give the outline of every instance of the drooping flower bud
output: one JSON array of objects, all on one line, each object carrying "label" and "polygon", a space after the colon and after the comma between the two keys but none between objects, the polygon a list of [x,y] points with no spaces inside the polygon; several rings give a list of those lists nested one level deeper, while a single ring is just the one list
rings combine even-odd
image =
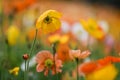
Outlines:
[{"label": "drooping flower bud", "polygon": [[29,56],[28,54],[24,54],[23,57],[24,60],[26,60],[30,57]]}]

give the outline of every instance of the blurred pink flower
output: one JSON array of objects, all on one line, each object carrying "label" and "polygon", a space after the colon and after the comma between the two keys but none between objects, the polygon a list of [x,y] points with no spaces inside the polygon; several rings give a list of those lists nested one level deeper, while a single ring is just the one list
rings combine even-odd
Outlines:
[{"label": "blurred pink flower", "polygon": [[91,54],[90,51],[87,50],[82,52],[79,50],[70,50],[69,52],[72,59],[76,58],[81,59],[83,59],[87,57]]},{"label": "blurred pink flower", "polygon": [[[57,73],[62,72],[62,70],[60,69],[62,66],[62,61],[57,59],[55,56],[55,64],[54,62],[54,58],[52,54],[48,51],[44,50],[46,51],[41,51],[37,53],[36,57],[37,67],[36,68],[37,72],[41,72],[44,71],[44,75],[47,76],[50,69],[51,71],[52,69],[52,73],[53,75]],[[55,70],[55,68],[56,68],[56,69]]]}]

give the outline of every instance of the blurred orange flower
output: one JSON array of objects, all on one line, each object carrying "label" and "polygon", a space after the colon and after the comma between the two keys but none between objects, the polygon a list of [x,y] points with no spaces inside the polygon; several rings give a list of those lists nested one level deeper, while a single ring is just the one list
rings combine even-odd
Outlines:
[{"label": "blurred orange flower", "polygon": [[[52,54],[48,51],[41,51],[37,53],[36,57],[37,67],[36,68],[37,72],[41,72],[44,71],[44,75],[47,76],[50,69],[51,71],[52,69],[52,73],[53,75],[57,73],[62,72],[62,70],[60,69],[62,66],[62,61],[57,59],[56,57],[55,60],[55,64],[54,62],[54,58]],[[55,68],[56,68],[56,69],[55,70]]]},{"label": "blurred orange flower", "polygon": [[97,67],[97,66],[96,62],[88,62],[81,64],[79,67],[79,73],[88,74],[94,71]]},{"label": "blurred orange flower", "polygon": [[10,14],[12,10],[15,14],[16,13],[21,12],[22,11],[36,2],[36,0],[9,0],[11,1],[7,0],[3,0],[3,3],[7,5],[3,5],[4,9],[4,12],[8,14],[9,12]]},{"label": "blurred orange flower", "polygon": [[18,0],[19,1],[14,0],[11,4],[13,6],[13,10],[14,8],[16,12],[19,12],[23,10],[29,6],[36,2],[36,0],[22,0],[24,1]]},{"label": "blurred orange flower", "polygon": [[98,70],[102,68],[107,65],[111,64],[115,62],[120,62],[120,58],[118,57],[108,56],[102,59],[100,59],[96,61],[88,62],[84,63],[79,66],[79,71],[85,74],[88,74],[95,71],[96,70]]},{"label": "blurred orange flower", "polygon": [[87,75],[86,76],[86,80],[115,80],[116,77],[118,73],[118,71],[114,65],[113,64],[109,64],[101,68],[100,69],[93,72]]},{"label": "blurred orange flower", "polygon": [[71,59],[69,54],[69,50],[70,50],[67,44],[59,44],[57,48],[57,53],[58,59],[62,60],[63,62],[68,61]]},{"label": "blurred orange flower", "polygon": [[[27,30],[26,35],[27,35],[27,39],[31,41],[32,40],[34,39],[36,31],[35,28],[31,28]],[[41,35],[41,31],[39,30],[38,29],[37,38],[40,38]]]},{"label": "blurred orange flower", "polygon": [[97,64],[98,63],[103,66],[110,63],[116,62],[120,62],[120,58],[118,57],[108,56],[102,59],[97,60]]}]

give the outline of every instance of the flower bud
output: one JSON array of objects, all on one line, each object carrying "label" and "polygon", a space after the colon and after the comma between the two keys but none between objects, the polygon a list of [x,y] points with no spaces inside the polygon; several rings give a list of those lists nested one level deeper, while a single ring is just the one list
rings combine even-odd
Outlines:
[{"label": "flower bud", "polygon": [[30,57],[29,56],[28,54],[24,54],[23,57],[24,60],[26,60]]}]

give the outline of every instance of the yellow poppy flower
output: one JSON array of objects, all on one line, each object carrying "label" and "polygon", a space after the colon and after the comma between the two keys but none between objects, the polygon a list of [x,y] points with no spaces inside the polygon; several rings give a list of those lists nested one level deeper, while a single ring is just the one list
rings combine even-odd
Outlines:
[{"label": "yellow poppy flower", "polygon": [[36,27],[37,29],[41,29],[43,31],[41,32],[45,34],[54,32],[60,28],[61,24],[60,20],[59,20],[61,16],[62,15],[58,12],[54,10],[49,10],[45,12],[38,18],[38,19],[36,23]]},{"label": "yellow poppy flower", "polygon": [[82,20],[80,21],[83,26],[84,29],[90,34],[94,37],[98,39],[102,39],[104,36],[105,35],[103,31],[99,26],[95,20],[91,18],[89,19],[87,20],[89,21]]},{"label": "yellow poppy flower", "polygon": [[7,37],[8,43],[10,45],[15,45],[17,41],[20,34],[20,32],[18,28],[15,26],[13,25],[9,27],[7,31],[7,35],[6,33]]},{"label": "yellow poppy flower", "polygon": [[118,72],[114,65],[112,64],[110,64],[100,69],[95,71],[95,72],[92,73],[87,75],[86,78],[86,80],[115,80],[116,76]]},{"label": "yellow poppy flower", "polygon": [[57,41],[63,44],[66,43],[67,43],[68,39],[69,41],[69,36],[67,35],[62,35],[62,36],[58,34],[54,34],[56,35],[52,35],[48,37],[49,42],[52,43],[57,42]]},{"label": "yellow poppy flower", "polygon": [[10,70],[9,69],[9,73],[14,75],[17,76],[19,71],[19,67],[16,67],[14,68]]}]

